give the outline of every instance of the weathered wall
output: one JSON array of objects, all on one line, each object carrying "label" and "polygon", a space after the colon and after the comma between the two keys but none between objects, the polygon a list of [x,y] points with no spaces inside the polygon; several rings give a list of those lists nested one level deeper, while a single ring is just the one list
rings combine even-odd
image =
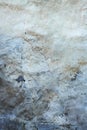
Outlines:
[{"label": "weathered wall", "polygon": [[[53,129],[54,126],[51,127],[51,124],[58,125],[60,129],[64,128],[64,130],[78,130],[87,129],[86,123],[87,123],[87,68],[87,0],[80,1],[82,0],[22,0],[0,0],[0,63],[0,111],[1,114],[6,113],[7,109],[8,113],[15,114],[20,121],[20,117],[23,121],[27,121],[27,129],[35,129],[30,127],[29,123],[32,124],[37,121],[40,123],[44,121],[49,123],[50,127],[46,126],[43,127],[49,127],[49,130]],[[38,130],[42,130],[40,125],[35,124],[37,128],[38,126]],[[23,81],[17,82],[20,75],[22,78],[18,80],[25,80]]]}]

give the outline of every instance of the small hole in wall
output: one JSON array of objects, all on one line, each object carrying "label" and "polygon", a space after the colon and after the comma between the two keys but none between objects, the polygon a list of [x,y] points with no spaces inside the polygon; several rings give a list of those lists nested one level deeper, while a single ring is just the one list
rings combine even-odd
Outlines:
[{"label": "small hole in wall", "polygon": [[19,83],[20,82],[25,82],[25,80],[23,76],[22,75],[18,76],[19,77],[15,80]]}]

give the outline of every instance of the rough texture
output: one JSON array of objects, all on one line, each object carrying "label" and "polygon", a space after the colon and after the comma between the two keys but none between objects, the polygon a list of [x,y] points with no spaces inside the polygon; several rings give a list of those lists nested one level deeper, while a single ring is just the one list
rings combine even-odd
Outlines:
[{"label": "rough texture", "polygon": [[[30,130],[87,130],[87,1],[85,0],[22,0],[0,0],[0,56],[0,110],[1,118],[3,114],[11,116],[15,115],[15,119],[12,119],[12,125],[15,120],[18,122],[17,125],[19,125],[18,130],[22,128],[20,124],[24,124],[23,129]],[[6,117],[5,121],[6,119],[9,123],[9,118]],[[3,121],[0,119],[1,125]],[[6,128],[2,127],[0,129],[4,129]]]}]

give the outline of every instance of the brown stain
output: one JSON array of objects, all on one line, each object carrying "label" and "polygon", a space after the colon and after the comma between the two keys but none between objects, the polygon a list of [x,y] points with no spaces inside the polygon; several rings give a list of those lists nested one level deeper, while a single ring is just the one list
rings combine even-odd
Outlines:
[{"label": "brown stain", "polygon": [[87,65],[87,61],[80,61],[77,63],[81,66]]},{"label": "brown stain", "polygon": [[71,81],[76,80],[77,76],[80,72],[80,66],[78,65],[77,67],[73,67],[69,65],[65,67],[63,72],[62,75],[63,76],[61,80],[59,81],[73,80]]},{"label": "brown stain", "polygon": [[25,9],[23,7],[16,5],[4,3],[0,3],[0,7],[8,8],[12,10],[19,11],[23,11]]},{"label": "brown stain", "polygon": [[[44,35],[42,35],[33,31],[26,31],[25,34],[22,34],[17,37],[20,38],[25,39],[23,40],[29,43],[30,41],[30,43],[36,41],[46,42],[47,41],[47,37]],[[32,38],[28,38],[28,36],[32,36]]]},{"label": "brown stain", "polygon": [[71,79],[76,79],[77,75],[82,72],[80,71],[81,67],[87,65],[87,61],[81,60],[82,61],[78,61],[78,65],[75,67],[73,67],[69,65],[65,67],[63,72],[64,78],[63,76],[62,80],[69,80],[71,76]]},{"label": "brown stain", "polygon": [[[38,7],[42,7],[40,10],[40,14],[42,10],[42,12],[46,9],[47,9],[55,11],[59,10],[62,4],[62,0],[32,0],[31,3]],[[29,3],[28,1],[27,3]]]},{"label": "brown stain", "polygon": [[69,64],[66,68],[65,66],[65,72],[71,72],[75,73],[79,72],[80,68],[79,66],[75,67],[71,67]]},{"label": "brown stain", "polygon": [[40,34],[33,31],[27,31],[26,33],[32,36],[37,37],[38,40],[41,40],[45,38],[45,36]]},{"label": "brown stain", "polygon": [[28,37],[22,36],[20,37],[23,38],[24,41],[29,42],[30,42],[30,39],[26,38]]}]

